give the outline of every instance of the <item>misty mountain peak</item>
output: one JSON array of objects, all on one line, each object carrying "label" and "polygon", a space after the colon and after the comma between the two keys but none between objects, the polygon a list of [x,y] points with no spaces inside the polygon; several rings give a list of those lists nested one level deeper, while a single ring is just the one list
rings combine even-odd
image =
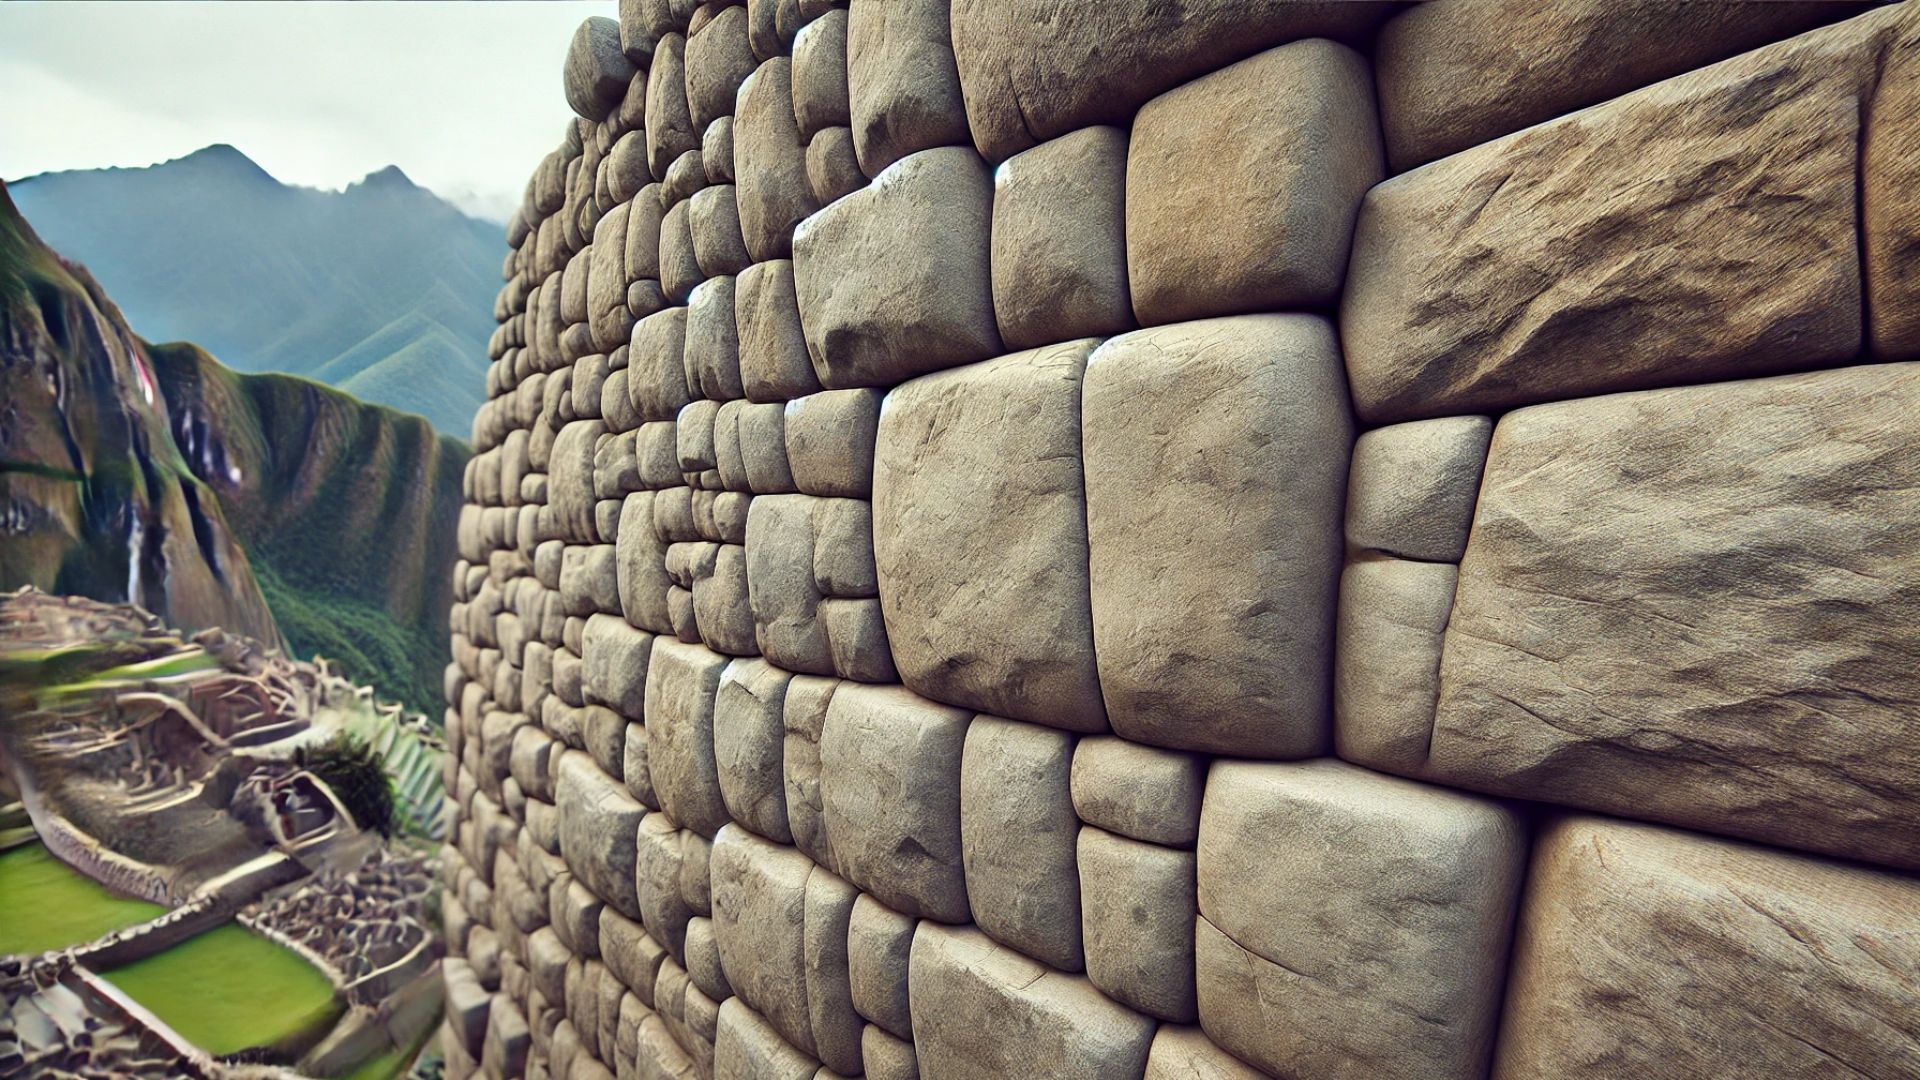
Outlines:
[{"label": "misty mountain peak", "polygon": [[369,174],[349,188],[363,188],[371,190],[423,190],[408,177],[398,165],[389,165]]}]

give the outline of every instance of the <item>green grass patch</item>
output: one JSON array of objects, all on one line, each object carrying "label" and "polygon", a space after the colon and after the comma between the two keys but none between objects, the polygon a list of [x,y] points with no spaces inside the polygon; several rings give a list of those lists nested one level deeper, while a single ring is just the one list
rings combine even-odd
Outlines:
[{"label": "green grass patch", "polygon": [[405,625],[374,603],[321,586],[294,584],[260,553],[250,553],[253,571],[275,620],[297,656],[306,660],[321,655],[333,663],[338,671],[355,682],[372,686],[380,697],[437,719],[444,707],[440,680],[447,658],[445,642],[437,641],[422,627]]},{"label": "green grass patch", "polygon": [[61,861],[38,841],[0,852],[0,942],[0,954],[34,954],[92,941],[111,931],[146,922],[167,910],[158,904],[117,895]]},{"label": "green grass patch", "polygon": [[107,979],[158,1016],[187,1040],[216,1055],[227,1055],[251,1048],[273,1046],[325,1029],[343,1009],[327,976],[294,952],[237,924],[228,924],[199,935],[168,950],[104,974]]}]

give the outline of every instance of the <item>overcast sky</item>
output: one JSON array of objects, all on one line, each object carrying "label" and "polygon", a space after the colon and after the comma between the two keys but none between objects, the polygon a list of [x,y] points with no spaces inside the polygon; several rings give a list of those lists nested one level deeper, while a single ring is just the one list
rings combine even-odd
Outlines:
[{"label": "overcast sky", "polygon": [[588,15],[616,16],[616,0],[468,3],[367,0],[360,2],[272,3],[245,2],[81,3],[0,2],[0,177],[10,180],[44,171],[154,164],[214,143],[232,143],[284,183],[337,189],[389,164],[477,215],[502,220],[510,213],[539,157],[558,144],[568,116],[560,84],[563,59],[573,31]]}]

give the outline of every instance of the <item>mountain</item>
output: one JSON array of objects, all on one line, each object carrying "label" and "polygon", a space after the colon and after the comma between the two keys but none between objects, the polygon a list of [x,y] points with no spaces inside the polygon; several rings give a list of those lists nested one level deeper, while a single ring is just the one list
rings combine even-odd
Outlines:
[{"label": "mountain", "polygon": [[192,340],[243,372],[289,372],[338,386],[365,399],[424,416],[439,430],[465,439],[484,396],[486,350],[503,241],[500,227],[469,217],[390,166],[337,193],[281,184],[235,147],[216,145],[156,166],[44,173],[12,183],[14,202],[50,246],[89,267],[142,333],[154,340]]},{"label": "mountain", "polygon": [[[33,584],[50,591],[134,602],[189,631],[215,625],[335,661],[346,675],[431,716],[438,714],[466,446],[422,420],[298,376],[233,372],[195,344],[152,345],[140,339],[84,268],[60,258],[39,241],[0,186],[0,589]],[[353,379],[380,371],[388,361],[369,358]]]}]

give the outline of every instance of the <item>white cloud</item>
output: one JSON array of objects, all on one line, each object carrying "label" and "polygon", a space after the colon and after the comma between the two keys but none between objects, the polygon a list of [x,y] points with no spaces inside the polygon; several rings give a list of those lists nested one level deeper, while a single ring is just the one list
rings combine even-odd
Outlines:
[{"label": "white cloud", "polygon": [[0,3],[0,152],[0,178],[64,169],[149,165],[219,142],[232,143],[284,182],[336,189],[389,164],[472,211],[498,220],[509,214],[539,158],[558,143],[570,115],[561,92],[561,66],[573,31],[587,15],[616,15],[614,0],[467,3],[431,2],[208,3]]}]

